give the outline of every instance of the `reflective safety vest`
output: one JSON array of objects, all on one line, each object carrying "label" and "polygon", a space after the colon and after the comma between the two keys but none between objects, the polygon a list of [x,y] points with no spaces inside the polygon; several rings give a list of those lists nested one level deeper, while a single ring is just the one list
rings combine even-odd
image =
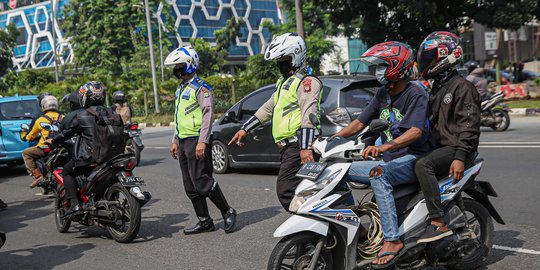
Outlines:
[{"label": "reflective safety vest", "polygon": [[184,86],[180,85],[176,91],[175,112],[175,117],[176,135],[181,139],[199,136],[200,129],[202,124],[202,110],[199,105],[197,98],[197,94],[202,87],[205,87],[211,91],[212,89],[208,84],[198,77],[195,77],[191,82]]},{"label": "reflective safety vest", "polygon": [[[297,135],[297,131],[301,128],[302,122],[302,116],[298,100],[297,92],[301,82],[305,76],[305,75],[298,72],[286,79],[282,78],[279,79],[276,85],[277,92],[273,95],[274,107],[272,121],[272,131],[273,137],[276,143],[283,140]],[[322,94],[322,88],[321,90],[318,105],[320,108],[320,102]]]}]

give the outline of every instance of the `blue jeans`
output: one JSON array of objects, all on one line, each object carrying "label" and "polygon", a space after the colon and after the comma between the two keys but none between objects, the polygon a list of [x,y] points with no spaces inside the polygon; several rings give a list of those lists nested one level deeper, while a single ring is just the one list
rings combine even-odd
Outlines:
[{"label": "blue jeans", "polygon": [[[393,197],[393,187],[402,184],[417,182],[416,176],[414,172],[414,165],[416,158],[414,155],[406,155],[388,162],[380,161],[367,161],[353,162],[349,171],[349,176],[352,181],[358,182],[366,184],[370,184],[377,202],[380,214],[384,237],[386,241],[394,241],[399,239],[398,222],[394,198]],[[369,173],[375,166],[381,166],[383,170],[383,175],[375,177],[369,177]]]}]

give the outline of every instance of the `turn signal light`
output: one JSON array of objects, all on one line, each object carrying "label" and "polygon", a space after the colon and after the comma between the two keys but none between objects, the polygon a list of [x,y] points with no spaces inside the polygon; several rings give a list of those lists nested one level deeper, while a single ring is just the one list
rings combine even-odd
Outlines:
[{"label": "turn signal light", "polygon": [[136,165],[136,160],[134,159],[129,159],[125,166],[125,169],[128,171],[130,171],[134,169]]}]

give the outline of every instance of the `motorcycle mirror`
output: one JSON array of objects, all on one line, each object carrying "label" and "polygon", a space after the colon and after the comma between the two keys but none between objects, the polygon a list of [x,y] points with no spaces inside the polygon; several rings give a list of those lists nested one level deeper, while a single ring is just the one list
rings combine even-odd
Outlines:
[{"label": "motorcycle mirror", "polygon": [[387,129],[390,125],[390,123],[388,121],[380,119],[376,119],[372,121],[369,126],[369,130],[375,132],[381,132]]},{"label": "motorcycle mirror", "polygon": [[29,131],[29,129],[30,129],[28,124],[22,124],[21,127],[22,130],[25,131]]}]

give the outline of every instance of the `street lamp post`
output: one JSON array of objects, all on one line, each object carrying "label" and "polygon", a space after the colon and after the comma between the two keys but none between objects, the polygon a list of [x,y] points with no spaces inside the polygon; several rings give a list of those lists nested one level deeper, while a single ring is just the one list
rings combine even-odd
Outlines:
[{"label": "street lamp post", "polygon": [[161,23],[159,19],[158,20],[158,25],[159,41],[160,57],[161,73],[161,77],[163,83],[165,81],[164,72],[163,57],[162,40],[162,36]]},{"label": "street lamp post", "polygon": [[305,38],[304,28],[304,24],[302,6],[302,0],[295,0],[296,18],[296,24],[298,35],[299,35],[303,38]]},{"label": "street lamp post", "polygon": [[55,12],[55,0],[51,0],[51,18],[52,40],[52,45],[54,60],[55,76],[55,80],[57,84],[59,81],[57,59],[56,37],[55,28],[55,23],[56,19]]},{"label": "street lamp post", "polygon": [[146,17],[148,39],[149,43],[149,47],[151,66],[154,96],[155,108],[155,113],[160,113],[159,106],[159,100],[157,88],[156,74],[154,58],[153,42],[152,35],[150,17],[150,12],[149,7],[148,0],[144,0]]}]

